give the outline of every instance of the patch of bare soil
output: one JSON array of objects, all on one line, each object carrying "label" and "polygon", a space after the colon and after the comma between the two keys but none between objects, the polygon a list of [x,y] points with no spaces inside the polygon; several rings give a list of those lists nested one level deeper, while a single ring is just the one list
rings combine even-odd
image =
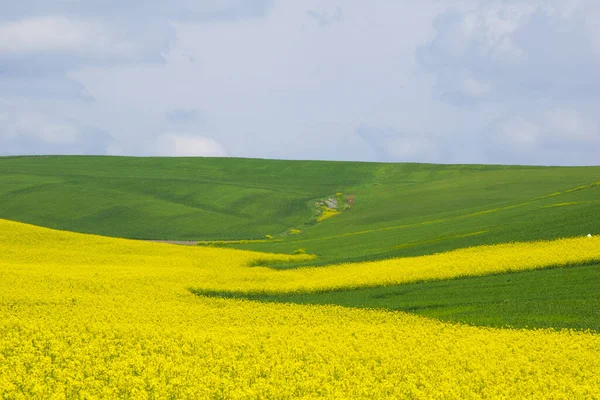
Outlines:
[{"label": "patch of bare soil", "polygon": [[197,241],[181,241],[163,240],[146,240],[150,242],[161,243],[171,244],[182,245],[195,245],[199,242]]},{"label": "patch of bare soil", "polygon": [[349,206],[353,206],[354,204],[354,200],[356,196],[356,194],[353,194],[349,195],[347,199],[347,203]]}]

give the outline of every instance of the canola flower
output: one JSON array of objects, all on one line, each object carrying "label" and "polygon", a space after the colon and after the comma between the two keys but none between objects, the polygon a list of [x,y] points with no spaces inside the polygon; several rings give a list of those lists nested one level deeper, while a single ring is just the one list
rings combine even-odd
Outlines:
[{"label": "canola flower", "polygon": [[205,281],[195,287],[200,291],[224,291],[246,293],[272,293],[313,292],[393,285],[413,282],[448,279],[469,276],[478,276],[501,273],[540,269],[552,267],[566,267],[600,262],[600,236],[577,238],[481,246],[456,250],[437,254],[380,261],[332,265],[325,267],[311,267],[283,270],[275,270],[266,267],[244,268],[235,267],[235,273],[224,274],[213,280]]},{"label": "canola flower", "polygon": [[341,212],[337,210],[330,208],[327,208],[323,209],[319,217],[317,218],[317,222],[321,222],[328,219],[340,214],[341,214]]},{"label": "canola flower", "polygon": [[[362,310],[331,306],[276,304],[195,296],[186,288],[208,284],[216,285],[236,281],[235,273],[257,270],[246,266],[258,260],[269,262],[303,258],[212,248],[182,247],[62,232],[0,220],[0,398],[15,399],[46,398],[178,398],[426,398],[600,398],[600,335],[589,332],[479,328],[446,323],[408,314],[378,310]],[[264,276],[266,286],[271,278]]]}]

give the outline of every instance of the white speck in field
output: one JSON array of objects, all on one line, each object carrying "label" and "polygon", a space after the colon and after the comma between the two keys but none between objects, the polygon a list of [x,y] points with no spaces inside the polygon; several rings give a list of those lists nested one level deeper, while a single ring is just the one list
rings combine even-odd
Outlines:
[{"label": "white speck in field", "polygon": [[592,237],[592,235],[590,234],[588,234],[587,237]]}]

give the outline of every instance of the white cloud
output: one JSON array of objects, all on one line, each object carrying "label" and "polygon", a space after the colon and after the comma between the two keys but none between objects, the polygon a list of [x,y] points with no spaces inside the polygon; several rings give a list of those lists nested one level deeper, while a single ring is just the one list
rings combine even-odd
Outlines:
[{"label": "white cloud", "polygon": [[[600,15],[600,5],[594,0],[571,1],[547,0],[513,1],[494,0],[488,1],[481,0],[474,9],[461,11],[453,10],[445,12],[435,20],[436,35],[432,41],[418,50],[417,56],[422,66],[436,77],[437,91],[447,100],[461,103],[477,101],[483,98],[496,101],[505,101],[511,97],[534,98],[541,96],[562,98],[588,90],[597,90],[600,86],[598,47],[599,35],[598,24],[590,21],[590,15]],[[469,82],[476,82],[475,87]]]},{"label": "white cloud", "polygon": [[591,117],[588,113],[569,108],[543,107],[539,109],[515,112],[493,123],[490,127],[490,134],[487,152],[491,161],[496,162],[510,162],[524,164],[568,165],[592,165],[598,163],[597,149],[600,148],[600,124],[597,117]]},{"label": "white cloud", "polygon": [[271,0],[172,0],[168,2],[161,0],[131,0],[127,1],[117,0],[20,0],[3,4],[2,17],[7,18],[16,18],[33,15],[48,15],[52,14],[88,16],[100,16],[108,18],[123,18],[124,22],[150,18],[201,20],[232,19],[257,16],[263,15],[270,6]]},{"label": "white cloud", "polygon": [[513,117],[506,120],[499,124],[497,131],[497,135],[496,140],[501,143],[510,147],[515,147],[520,150],[525,149],[529,151],[539,145],[540,139],[543,139],[543,133],[538,125],[522,117]]},{"label": "white cloud", "polygon": [[420,132],[413,132],[407,133],[398,131],[390,128],[384,129],[364,124],[361,124],[356,131],[356,135],[362,139],[365,144],[375,152],[379,161],[399,161],[422,162],[450,162],[453,157],[453,150],[443,138],[435,134]]},{"label": "white cloud", "polygon": [[[412,14],[405,14],[406,2],[384,0],[378,6],[355,0],[348,2],[311,0],[307,2],[277,2],[267,18],[213,23],[175,23],[178,44],[166,55],[167,65],[86,68],[70,75],[89,90],[98,103],[111,104],[123,109],[145,109],[160,114],[176,109],[201,109],[202,116],[193,132],[208,132],[225,146],[230,154],[237,156],[292,158],[367,158],[357,149],[338,146],[351,133],[365,120],[381,126],[399,127],[405,132],[431,130],[430,114],[439,110],[429,102],[428,91],[419,86],[430,78],[415,75],[414,47],[421,41],[426,40],[431,30],[430,21],[439,6],[428,4],[411,7]],[[338,7],[342,8],[343,18],[325,27],[320,26],[305,11],[312,9],[334,16]],[[170,127],[160,129],[189,131],[192,127]],[[415,104],[428,104],[417,109]]]},{"label": "white cloud", "polygon": [[471,77],[465,79],[464,84],[464,92],[469,95],[476,98],[485,96],[487,94],[491,91],[491,83],[479,81]]},{"label": "white cloud", "polygon": [[21,111],[9,107],[7,111],[0,112],[0,155],[39,154],[107,154],[107,149],[114,144],[114,140],[111,136],[94,129],[80,125],[78,122],[64,118],[49,115],[43,112]]},{"label": "white cloud", "polygon": [[154,147],[153,154],[164,156],[181,156],[223,157],[227,156],[227,152],[220,142],[214,139],[208,137],[195,135],[187,133],[166,133],[159,136]]},{"label": "white cloud", "polygon": [[[24,0],[7,4],[0,19],[0,65],[0,105],[15,105],[15,112],[42,114],[52,128],[34,140],[48,145],[35,151],[74,151],[85,142],[93,143],[83,150],[138,155],[161,154],[200,154],[282,158],[454,162],[578,163],[594,159],[588,149],[595,146],[594,122],[600,99],[600,32],[596,20],[600,12],[600,3],[590,0],[457,0],[449,12],[447,2],[428,0],[416,3],[409,0],[310,0],[298,2],[258,0],[162,1],[95,0],[65,3]],[[0,153],[27,151],[25,140],[3,141]],[[62,125],[73,125],[80,133],[76,142],[55,142],[69,137]],[[116,137],[110,144],[89,132],[96,130]],[[358,134],[357,127],[364,127],[372,136]]]},{"label": "white cloud", "polygon": [[21,112],[19,113],[0,113],[0,137],[7,139],[15,139],[21,137],[29,137],[46,143],[55,144],[61,143],[66,144],[76,143],[81,138],[78,129],[73,125],[63,121],[48,120],[45,116],[39,114],[28,112]]},{"label": "white cloud", "polygon": [[14,54],[49,53],[56,52],[92,55],[99,53],[99,55],[131,52],[133,45],[120,42],[113,37],[102,25],[88,21],[79,21],[59,16],[40,17],[28,18],[18,21],[5,23],[0,25],[0,52]]}]

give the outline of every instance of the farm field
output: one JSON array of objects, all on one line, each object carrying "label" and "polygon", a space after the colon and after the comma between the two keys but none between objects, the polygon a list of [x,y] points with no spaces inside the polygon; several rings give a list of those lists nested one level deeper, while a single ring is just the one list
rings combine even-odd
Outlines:
[{"label": "farm field", "polygon": [[[0,398],[327,398],[600,398],[600,181],[600,168],[365,163],[193,158],[53,157],[0,157]],[[194,244],[185,246],[154,241]]]},{"label": "farm field", "polygon": [[[488,165],[453,165],[269,160],[224,158],[154,158],[58,156],[54,157],[0,157],[0,217],[58,229],[136,239],[226,241],[217,245],[257,251],[289,254],[301,250],[318,256],[308,261],[273,265],[283,268],[421,255],[479,245],[571,237],[600,232],[600,225],[596,217],[600,212],[600,167],[535,167]],[[319,222],[314,203],[336,197],[343,211]]]},{"label": "farm field", "polygon": [[0,400],[389,400],[600,400],[600,112],[600,0],[349,1],[192,0],[152,1],[19,0],[2,2],[0,17]]},{"label": "farm field", "polygon": [[600,331],[600,264],[580,266],[576,268],[558,268],[455,279],[349,290],[339,290],[319,293],[243,294],[232,292],[218,292],[219,297],[283,303],[340,305],[346,307],[378,309],[407,312],[450,322],[459,322],[472,325],[498,327],[571,329]]},{"label": "farm field", "polygon": [[[0,385],[0,398],[86,398],[99,397],[128,398],[300,398],[329,397],[360,398],[402,397],[513,398],[517,397],[592,398],[600,396],[600,335],[581,324],[578,330],[492,328],[452,323],[382,308],[359,309],[355,305],[275,303],[237,298],[215,297],[215,291],[238,287],[245,296],[275,291],[283,295],[305,296],[322,287],[323,274],[332,267],[350,272],[351,266],[305,268],[282,271],[256,266],[265,262],[298,261],[311,256],[276,255],[202,246],[182,246],[117,239],[52,230],[0,219]],[[455,272],[489,279],[561,271],[583,274],[579,284],[572,279],[568,290],[593,289],[587,278],[600,258],[600,238],[582,238],[536,243],[547,250],[559,245],[564,252],[545,251],[526,257],[533,244],[513,244],[511,253],[501,246],[488,246],[417,258],[443,263],[459,255],[466,260],[458,270],[438,276],[438,283],[467,281],[445,279]],[[353,281],[349,273],[339,281],[355,288],[402,279],[402,273],[390,271],[385,260],[368,265],[376,281]],[[500,271],[493,265],[474,269],[478,256],[492,259],[504,253],[507,267]],[[427,262],[411,271],[412,281],[427,277]],[[516,267],[535,271],[494,275]],[[293,283],[280,279],[281,273],[292,277]],[[198,290],[213,290],[212,296],[203,296]],[[519,251],[524,251],[521,261],[512,256]],[[541,264],[538,255],[550,254]],[[404,270],[402,259],[393,261]]]}]

